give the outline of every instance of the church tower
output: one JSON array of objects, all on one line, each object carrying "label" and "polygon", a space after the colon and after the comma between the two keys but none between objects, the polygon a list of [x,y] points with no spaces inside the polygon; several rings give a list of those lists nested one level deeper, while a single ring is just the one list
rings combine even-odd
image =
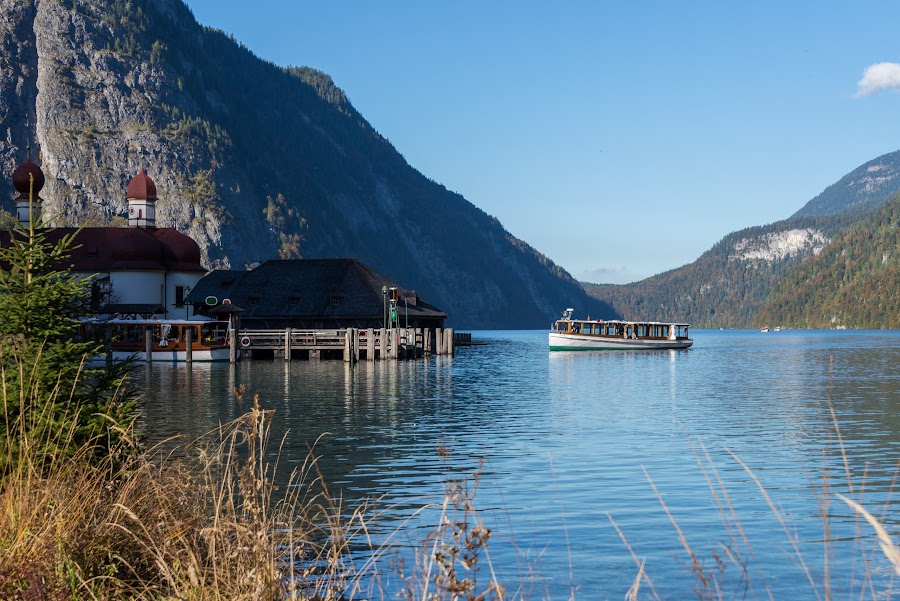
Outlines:
[{"label": "church tower", "polygon": [[17,219],[24,227],[28,228],[32,220],[40,222],[40,210],[42,199],[38,195],[45,183],[45,177],[40,167],[34,164],[29,158],[15,169],[13,173],[13,184],[19,195],[16,199],[16,207]]},{"label": "church tower", "polygon": [[136,176],[128,184],[126,196],[128,204],[128,226],[151,228],[156,228],[155,217],[157,194],[155,184],[142,168]]}]

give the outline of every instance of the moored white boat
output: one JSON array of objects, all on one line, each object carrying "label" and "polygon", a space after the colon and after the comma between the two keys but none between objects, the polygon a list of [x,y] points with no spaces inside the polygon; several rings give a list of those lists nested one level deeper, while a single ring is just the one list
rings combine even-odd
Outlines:
[{"label": "moored white boat", "polygon": [[690,324],[637,321],[611,320],[572,320],[573,308],[565,311],[562,317],[554,323],[549,335],[549,346],[551,351],[556,350],[578,351],[583,350],[643,350],[686,349],[694,343],[689,337]]},{"label": "moored white boat", "polygon": [[167,362],[187,362],[188,336],[191,340],[191,360],[199,362],[229,361],[229,338],[232,334],[227,321],[201,321],[154,319],[112,319],[103,321],[92,320],[83,322],[82,327],[86,329],[102,327],[110,329],[111,337],[108,352],[114,360],[152,361]]}]

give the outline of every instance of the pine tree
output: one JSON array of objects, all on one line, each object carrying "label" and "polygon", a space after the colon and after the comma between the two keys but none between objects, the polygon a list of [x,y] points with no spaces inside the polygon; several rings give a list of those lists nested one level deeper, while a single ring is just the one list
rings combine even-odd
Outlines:
[{"label": "pine tree", "polygon": [[79,322],[90,295],[90,280],[72,272],[70,256],[76,234],[68,234],[53,242],[42,218],[38,217],[25,226],[9,218],[8,242],[0,248],[0,398],[3,410],[0,434],[6,445],[0,449],[0,467],[10,469],[26,443],[32,447],[29,457],[40,457],[42,462],[84,451],[96,458],[105,456],[122,441],[122,432],[129,430],[135,416],[135,403],[125,395],[124,378],[127,366],[120,363],[99,367],[88,365],[88,359],[102,355],[103,343],[85,335]]}]

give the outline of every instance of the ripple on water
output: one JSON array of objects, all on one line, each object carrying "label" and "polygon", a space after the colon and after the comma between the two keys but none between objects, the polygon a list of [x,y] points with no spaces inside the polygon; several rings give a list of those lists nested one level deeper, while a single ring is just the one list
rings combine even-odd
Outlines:
[{"label": "ripple on water", "polygon": [[[145,428],[153,441],[178,433],[196,436],[241,413],[230,392],[239,383],[276,411],[273,440],[287,435],[278,478],[302,463],[313,444],[325,479],[340,488],[345,505],[376,498],[385,510],[373,534],[384,537],[406,523],[407,542],[427,531],[436,515],[428,510],[410,518],[424,503],[440,501],[448,477],[484,470],[476,502],[495,532],[491,556],[497,570],[511,582],[527,574],[529,562],[539,557],[535,589],[554,599],[567,594],[573,581],[581,598],[623,598],[638,569],[610,521],[611,517],[648,570],[662,598],[692,596],[696,581],[663,502],[707,567],[714,564],[712,557],[746,536],[754,553],[743,552],[758,592],[765,583],[780,598],[816,598],[792,557],[792,546],[755,478],[764,486],[820,581],[822,574],[822,525],[815,497],[826,475],[830,486],[849,493],[845,472],[849,469],[857,492],[865,476],[866,502],[875,508],[887,501],[899,456],[900,420],[895,409],[900,398],[900,334],[892,332],[778,332],[694,331],[696,343],[690,351],[578,353],[548,353],[546,332],[475,332],[490,345],[458,349],[456,357],[397,363],[364,363],[351,367],[340,362],[244,362],[233,372],[228,366],[195,364],[192,371],[155,364],[143,373]],[[846,541],[835,546],[834,588],[843,596],[861,590],[849,581],[847,558],[867,536],[843,507],[831,504],[835,536]],[[732,509],[739,518],[744,534],[722,520]],[[740,587],[734,568],[723,577],[733,591]],[[871,570],[878,575],[882,567],[875,553]],[[841,441],[835,434],[832,409],[840,425]],[[884,519],[891,526],[899,522],[891,510]]]}]

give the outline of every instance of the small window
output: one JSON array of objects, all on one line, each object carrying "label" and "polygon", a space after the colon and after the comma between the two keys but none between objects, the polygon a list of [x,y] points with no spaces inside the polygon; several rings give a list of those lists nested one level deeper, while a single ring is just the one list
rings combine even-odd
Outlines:
[{"label": "small window", "polygon": [[341,297],[337,296],[333,296],[331,299],[331,305],[334,306],[339,306],[341,303]]},{"label": "small window", "polygon": [[288,300],[289,305],[294,306],[298,304],[298,302],[299,298],[295,296],[291,296]]},{"label": "small window", "polygon": [[249,299],[249,304],[252,306],[258,305],[258,303],[260,299],[260,297],[256,296],[250,296]]},{"label": "small window", "polygon": [[97,251],[88,251],[87,256],[88,259],[96,259],[97,257]]},{"label": "small window", "polygon": [[185,286],[181,285],[177,285],[175,288],[175,307],[183,307],[184,305],[185,290]]}]

